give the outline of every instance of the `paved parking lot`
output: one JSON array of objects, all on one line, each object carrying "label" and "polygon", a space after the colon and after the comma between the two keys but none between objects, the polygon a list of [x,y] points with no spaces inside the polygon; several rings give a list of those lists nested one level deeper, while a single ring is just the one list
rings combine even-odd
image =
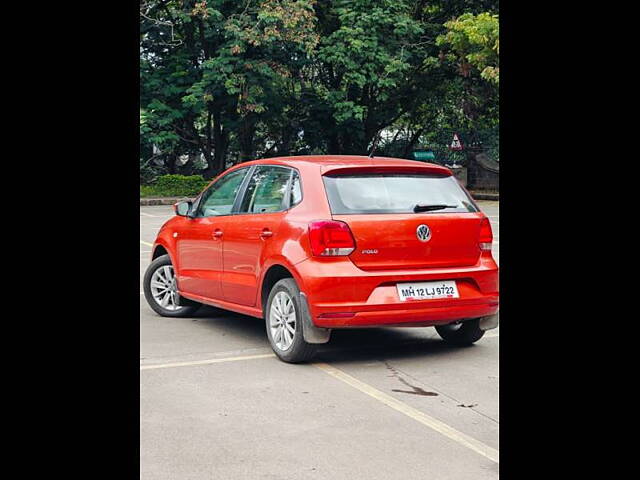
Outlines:
[{"label": "paved parking lot", "polygon": [[[433,328],[333,330],[331,342],[323,346],[313,364],[293,365],[280,362],[271,354],[262,320],[203,307],[193,318],[174,319],[157,317],[140,294],[140,443],[141,479],[428,479],[498,479],[499,379],[499,328],[488,332],[475,346],[460,349],[444,345]],[[149,262],[150,246],[159,227],[172,215],[172,206],[140,207],[140,281]],[[489,216],[494,230],[494,257],[499,259],[498,202],[480,201],[481,208]]]}]

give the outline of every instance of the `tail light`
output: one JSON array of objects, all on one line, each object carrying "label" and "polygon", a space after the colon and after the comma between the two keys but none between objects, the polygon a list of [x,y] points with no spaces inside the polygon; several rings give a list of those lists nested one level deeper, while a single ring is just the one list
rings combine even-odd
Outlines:
[{"label": "tail light", "polygon": [[334,221],[322,220],[309,223],[309,235],[312,253],[316,256],[345,256],[351,254],[355,248],[355,241],[350,229],[346,223],[339,221]]},{"label": "tail light", "polygon": [[480,249],[484,251],[491,251],[493,237],[491,225],[489,220],[486,217],[482,219],[480,227],[479,244]]}]

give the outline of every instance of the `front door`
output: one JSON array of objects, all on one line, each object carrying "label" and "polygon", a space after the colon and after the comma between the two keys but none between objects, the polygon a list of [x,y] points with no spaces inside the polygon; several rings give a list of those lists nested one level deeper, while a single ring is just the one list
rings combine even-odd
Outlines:
[{"label": "front door", "polygon": [[285,200],[293,169],[276,166],[259,166],[254,171],[248,183],[238,214],[234,216],[232,221],[225,224],[223,254],[224,270],[222,278],[222,292],[225,300],[242,305],[253,306],[257,303],[258,283],[262,270],[262,254],[265,247],[277,238],[279,227],[288,204]]},{"label": "front door", "polygon": [[229,173],[219,179],[204,192],[196,207],[195,218],[188,219],[184,228],[177,232],[176,243],[176,248],[178,259],[178,285],[181,292],[199,296],[214,300],[222,300],[221,279],[223,268],[223,234],[225,227],[233,218],[232,212],[235,200],[248,169],[244,168]]}]

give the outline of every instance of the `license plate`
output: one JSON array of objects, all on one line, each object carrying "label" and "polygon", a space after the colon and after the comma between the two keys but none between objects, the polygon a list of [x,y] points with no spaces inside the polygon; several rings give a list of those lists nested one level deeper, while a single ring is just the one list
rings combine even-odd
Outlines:
[{"label": "license plate", "polygon": [[460,298],[455,281],[440,281],[437,282],[403,283],[396,284],[399,297],[401,301],[422,300],[429,299]]}]

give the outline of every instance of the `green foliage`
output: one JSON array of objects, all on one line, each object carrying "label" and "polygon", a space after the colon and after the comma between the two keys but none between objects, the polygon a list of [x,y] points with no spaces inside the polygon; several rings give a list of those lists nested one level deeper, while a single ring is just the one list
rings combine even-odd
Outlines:
[{"label": "green foliage", "polygon": [[461,62],[460,66],[463,73],[468,74],[467,66],[472,66],[479,70],[482,78],[495,84],[499,84],[499,26],[498,15],[492,15],[488,13],[483,13],[476,15],[465,13],[456,19],[446,22],[447,33],[438,37],[436,44],[449,47]]},{"label": "green foliage", "polygon": [[414,15],[414,2],[398,0],[389,0],[374,2],[361,0],[357,1],[337,1],[324,6],[335,20],[320,43],[315,62],[320,73],[318,80],[309,86],[315,91],[317,102],[316,108],[329,112],[332,117],[323,120],[323,126],[331,141],[325,148],[333,153],[365,153],[376,132],[392,123],[396,117],[409,107],[409,102],[416,93],[418,84],[424,80],[425,71],[420,63],[422,50],[419,44],[425,27]]},{"label": "green foliage", "polygon": [[192,197],[197,195],[210,183],[200,175],[187,176],[174,174],[175,175],[164,175],[157,177],[151,185],[140,185],[140,197],[155,197],[153,196],[164,197],[181,196]]},{"label": "green foliage", "polygon": [[[141,165],[145,165],[144,182],[162,173],[201,173],[209,179],[228,166],[249,159],[272,156],[331,153],[342,154],[366,154],[379,130],[395,131],[395,138],[384,145],[404,156],[433,133],[462,128],[469,130],[494,127],[498,120],[498,36],[496,0],[436,0],[428,2],[396,0],[140,0],[140,101]],[[204,158],[204,169],[193,160],[183,167],[176,160],[187,155],[192,159]],[[159,158],[165,162],[160,168],[154,164]]]},{"label": "green foliage", "polygon": [[140,185],[146,185],[152,183],[159,174],[158,169],[150,160],[145,160],[142,158],[140,158],[139,168],[140,176]]}]

